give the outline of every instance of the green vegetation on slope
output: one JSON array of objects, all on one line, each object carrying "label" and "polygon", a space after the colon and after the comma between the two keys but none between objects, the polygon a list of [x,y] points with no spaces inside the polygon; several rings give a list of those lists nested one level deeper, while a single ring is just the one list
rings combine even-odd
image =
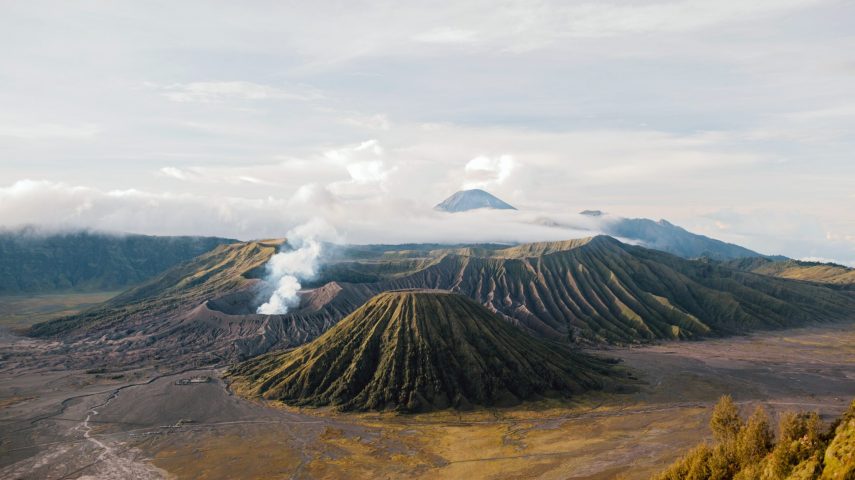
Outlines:
[{"label": "green vegetation on slope", "polygon": [[483,307],[460,295],[433,291],[399,291],[383,293],[373,298],[316,340],[292,351],[261,356],[232,368],[229,374],[239,391],[294,405],[333,406],[343,410],[393,410],[412,412],[449,408],[465,409],[477,405],[509,405],[540,396],[566,396],[602,386],[609,368],[604,361],[573,351],[566,346],[527,335]]},{"label": "green vegetation on slope", "polygon": [[848,480],[855,479],[855,401],[843,417],[834,432],[834,436],[827,448],[823,457],[823,470],[822,479],[835,480]]},{"label": "green vegetation on slope", "polygon": [[724,396],[715,407],[710,423],[715,441],[712,445],[704,443],[696,447],[658,476],[655,480],[808,480],[812,479],[835,480],[850,480],[855,478],[855,401],[836,425],[827,430],[816,413],[786,413],[780,417],[777,440],[773,436],[769,418],[762,407],[758,407],[747,421],[740,417],[739,411],[729,396]]},{"label": "green vegetation on slope", "polygon": [[15,331],[24,331],[35,323],[44,322],[78,313],[108,300],[121,292],[88,292],[84,293],[69,293],[33,294],[13,296],[0,296],[0,326],[9,328]]},{"label": "green vegetation on slope", "polygon": [[760,328],[779,328],[826,320],[851,319],[855,310],[855,298],[821,286],[763,276],[731,269],[714,262],[684,259],[658,251],[627,245],[606,235],[567,242],[550,242],[493,250],[482,256],[447,253],[438,261],[419,271],[369,286],[378,290],[402,288],[440,288],[459,292],[518,322],[531,331],[546,337],[562,337],[571,334],[574,338],[596,343],[606,342],[621,343],[666,338],[688,338],[741,333]]},{"label": "green vegetation on slope", "polygon": [[45,234],[29,229],[12,231],[0,230],[0,295],[75,291],[82,292],[117,290],[143,282],[177,264],[191,259],[231,240],[209,237],[161,237],[138,235],[116,235],[87,232]]},{"label": "green vegetation on slope", "polygon": [[[439,249],[408,248],[398,252],[387,249],[377,252],[357,247],[364,260],[340,261],[348,254],[339,253],[324,279],[333,280],[304,295],[301,306],[285,315],[256,316],[253,301],[258,299],[260,272],[277,247],[275,242],[250,242],[224,246],[174,268],[152,280],[80,315],[33,326],[34,335],[61,335],[124,338],[132,331],[156,332],[155,341],[178,332],[166,329],[166,319],[181,327],[182,341],[195,344],[201,335],[241,360],[275,348],[293,347],[312,340],[380,292],[404,289],[441,289],[463,294],[531,334],[567,343],[567,339],[586,344],[643,342],[658,339],[682,339],[742,333],[758,329],[796,326],[824,321],[854,319],[855,299],[853,295],[818,284],[775,278],[729,268],[721,263],[707,260],[688,260],[649,249],[627,245],[606,236],[560,242],[547,242],[508,247],[485,245]],[[357,281],[360,275],[371,277],[371,281]]]},{"label": "green vegetation on slope", "polygon": [[763,258],[733,260],[726,264],[731,267],[764,275],[783,278],[833,285],[842,288],[850,288],[855,289],[855,269],[836,264],[800,261],[796,260],[774,260]]},{"label": "green vegetation on slope", "polygon": [[49,336],[74,331],[125,324],[129,326],[142,317],[149,318],[178,313],[194,308],[208,300],[246,287],[250,277],[261,273],[266,263],[275,252],[282,240],[271,240],[222,245],[190,261],[180,264],[155,278],[135,288],[128,290],[104,303],[77,315],[35,325],[30,329],[30,334],[36,336]]}]

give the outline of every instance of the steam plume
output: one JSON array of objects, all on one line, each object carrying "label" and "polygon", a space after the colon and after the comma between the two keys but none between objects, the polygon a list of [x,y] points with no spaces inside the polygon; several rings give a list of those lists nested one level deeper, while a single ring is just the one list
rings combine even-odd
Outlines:
[{"label": "steam plume", "polygon": [[332,227],[320,220],[315,220],[294,229],[287,234],[287,243],[295,249],[277,253],[269,260],[266,267],[268,271],[268,282],[275,285],[275,289],[268,300],[256,309],[258,314],[284,314],[292,307],[297,306],[300,300],[298,293],[301,288],[301,280],[309,279],[316,275],[319,262],[322,252],[322,244],[319,237],[326,232],[332,231]]}]

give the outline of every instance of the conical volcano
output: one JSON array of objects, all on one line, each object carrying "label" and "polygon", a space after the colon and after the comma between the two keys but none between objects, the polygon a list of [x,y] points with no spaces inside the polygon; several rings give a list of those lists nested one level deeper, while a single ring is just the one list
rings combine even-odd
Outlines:
[{"label": "conical volcano", "polygon": [[490,209],[505,209],[516,210],[516,208],[487,192],[480,189],[470,189],[456,192],[439,204],[434,207],[436,210],[454,213],[483,208]]},{"label": "conical volcano", "polygon": [[385,292],[374,297],[318,339],[290,352],[265,355],[236,366],[230,373],[238,390],[298,406],[333,406],[343,410],[392,410],[416,412],[448,408],[468,409],[477,406],[503,406],[542,396],[563,397],[601,386],[610,369],[605,361],[575,351],[565,345],[533,337],[466,297],[442,291],[417,290]]}]

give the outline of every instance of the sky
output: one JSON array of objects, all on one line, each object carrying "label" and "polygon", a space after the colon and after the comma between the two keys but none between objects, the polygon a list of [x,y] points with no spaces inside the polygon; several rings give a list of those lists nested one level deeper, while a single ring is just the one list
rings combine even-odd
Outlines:
[{"label": "sky", "polygon": [[[548,226],[544,219],[575,219],[581,209],[601,209],[615,216],[665,218],[690,230],[768,253],[855,263],[855,2],[842,0],[436,1],[389,2],[49,1],[0,1],[0,226],[29,224],[153,234],[203,234],[245,239],[280,236],[304,223],[322,221],[339,240],[353,243],[421,241],[535,241],[579,236],[576,231]],[[461,188],[485,188],[520,210],[447,215],[431,207]]]}]

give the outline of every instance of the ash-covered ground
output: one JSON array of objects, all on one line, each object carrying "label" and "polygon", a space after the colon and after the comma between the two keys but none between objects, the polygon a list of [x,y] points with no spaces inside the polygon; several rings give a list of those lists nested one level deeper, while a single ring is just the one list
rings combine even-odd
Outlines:
[{"label": "ash-covered ground", "polygon": [[542,402],[515,408],[461,413],[450,411],[414,416],[387,414],[340,414],[326,410],[294,410],[263,404],[233,396],[222,379],[222,369],[171,370],[168,364],[135,366],[134,370],[68,369],[75,352],[64,351],[61,344],[3,333],[0,337],[0,478],[46,480],[80,478],[582,478],[646,478],[709,434],[706,427],[710,407],[722,393],[731,393],[744,406],[763,402],[773,414],[793,409],[819,410],[828,420],[842,412],[855,395],[855,325],[756,333],[750,336],[698,342],[671,342],[634,349],[613,349],[599,353],[617,357],[644,383],[638,391],[626,394],[591,393],[568,403]]}]

